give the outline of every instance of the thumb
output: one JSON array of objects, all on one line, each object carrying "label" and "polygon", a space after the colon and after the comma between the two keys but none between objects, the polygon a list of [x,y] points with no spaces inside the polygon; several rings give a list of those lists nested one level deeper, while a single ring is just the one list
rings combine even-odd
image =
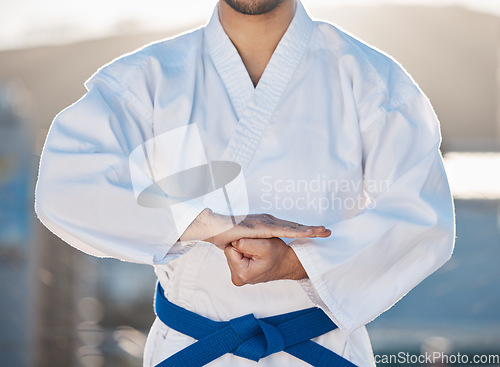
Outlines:
[{"label": "thumb", "polygon": [[267,242],[260,239],[253,239],[243,238],[232,242],[232,247],[238,251],[244,256],[250,258],[254,255],[262,253],[263,248],[262,244]]}]

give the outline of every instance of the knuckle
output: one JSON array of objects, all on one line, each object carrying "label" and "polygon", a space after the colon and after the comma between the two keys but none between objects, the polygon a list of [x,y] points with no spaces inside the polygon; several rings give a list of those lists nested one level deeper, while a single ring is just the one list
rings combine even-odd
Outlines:
[{"label": "knuckle", "polygon": [[262,217],[265,223],[269,223],[274,221],[275,219],[275,217],[273,215],[266,213],[262,215]]},{"label": "knuckle", "polygon": [[243,274],[239,274],[239,279],[240,283],[245,284],[247,284],[247,277]]},{"label": "knuckle", "polygon": [[237,276],[232,276],[231,279],[232,282],[235,286],[240,287],[246,284],[242,279]]}]

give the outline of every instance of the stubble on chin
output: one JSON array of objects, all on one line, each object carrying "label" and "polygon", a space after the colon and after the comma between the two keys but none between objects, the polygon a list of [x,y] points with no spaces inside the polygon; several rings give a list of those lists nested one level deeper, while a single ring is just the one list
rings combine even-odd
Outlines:
[{"label": "stubble on chin", "polygon": [[224,0],[231,8],[240,13],[247,15],[260,15],[265,14],[270,12],[280,5],[285,0]]}]

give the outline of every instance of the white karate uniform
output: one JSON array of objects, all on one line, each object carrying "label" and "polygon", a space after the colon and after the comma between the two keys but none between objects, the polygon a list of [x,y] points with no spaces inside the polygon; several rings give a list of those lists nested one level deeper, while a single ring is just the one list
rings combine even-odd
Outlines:
[{"label": "white karate uniform", "polygon": [[[374,366],[373,352],[365,326],[448,260],[454,245],[454,216],[453,205],[439,149],[441,139],[438,120],[426,96],[394,60],[334,26],[311,20],[299,2],[292,22],[280,42],[255,89],[237,51],[221,27],[216,10],[207,26],[165,41],[157,42],[103,66],[86,84],[89,93],[59,114],[52,124],[43,150],[36,195],[36,211],[41,221],[60,238],[86,253],[153,265],[169,301],[214,320],[226,320],[249,313],[263,317],[316,306],[322,307],[339,328],[314,340],[360,366]],[[186,205],[173,226],[170,209],[138,206],[130,165],[130,153],[150,139],[189,124],[196,124],[209,160],[227,159],[243,166],[250,213],[267,213],[304,224],[325,225],[333,231],[330,238],[287,240],[297,254],[310,279],[299,281],[284,280],[240,287],[233,286],[223,252],[205,241],[180,243],[177,237],[205,207],[195,202]],[[171,329],[156,319],[148,338],[143,365],[152,366],[195,341]],[[302,366],[306,363],[282,351],[258,361],[259,366]],[[258,364],[228,353],[210,364],[220,366],[249,366]],[[155,171],[169,165],[170,157],[148,150],[151,181]]]}]

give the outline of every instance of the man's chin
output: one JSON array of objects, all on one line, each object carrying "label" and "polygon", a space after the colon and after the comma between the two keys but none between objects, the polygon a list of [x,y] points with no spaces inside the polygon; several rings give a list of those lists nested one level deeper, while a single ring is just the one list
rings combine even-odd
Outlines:
[{"label": "man's chin", "polygon": [[247,15],[260,15],[268,13],[272,11],[286,0],[224,0],[231,8],[240,13]]}]

